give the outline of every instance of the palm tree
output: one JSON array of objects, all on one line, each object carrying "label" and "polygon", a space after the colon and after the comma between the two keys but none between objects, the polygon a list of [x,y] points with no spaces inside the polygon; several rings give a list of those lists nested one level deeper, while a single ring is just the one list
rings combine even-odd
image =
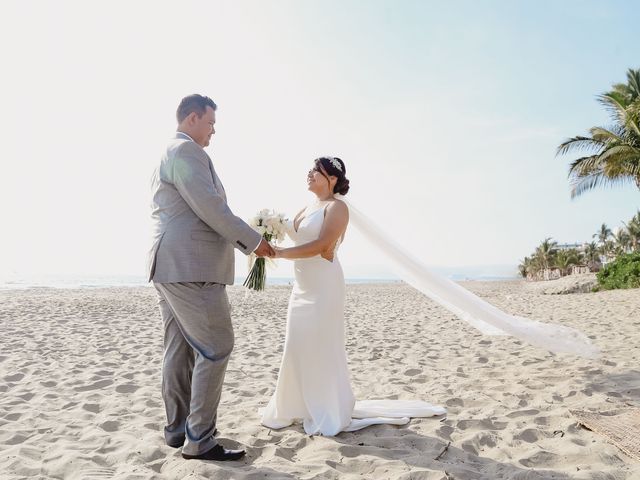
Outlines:
[{"label": "palm tree", "polygon": [[640,245],[640,209],[635,216],[627,223],[622,222],[625,225],[627,233],[629,237],[629,245],[632,251],[637,250]]},{"label": "palm tree", "polygon": [[554,266],[560,270],[562,276],[567,275],[569,268],[570,267],[579,263],[579,255],[576,249],[568,249],[566,250],[561,250],[556,253],[554,260]]},{"label": "palm tree", "polygon": [[531,261],[530,257],[525,257],[519,265],[518,268],[521,277],[526,278],[529,273],[533,273],[532,269],[531,268]]},{"label": "palm tree", "polygon": [[627,72],[627,83],[622,83],[614,84],[611,91],[605,94],[615,99],[619,103],[627,107],[636,101],[640,98],[640,69],[636,70],[630,69]]},{"label": "palm tree", "polygon": [[575,136],[562,143],[556,151],[559,156],[576,151],[584,151],[588,155],[575,160],[570,164],[569,178],[572,185],[571,196],[573,199],[587,191],[602,185],[614,185],[634,182],[640,189],[640,69],[636,70],[630,69],[627,73],[627,84],[615,84],[612,91],[599,95],[598,99],[610,113],[612,123],[610,127],[593,127],[589,130],[590,136]]},{"label": "palm tree", "polygon": [[617,232],[612,235],[615,246],[614,250],[617,255],[622,253],[626,253],[630,246],[630,236],[626,229],[622,228],[618,228]]},{"label": "palm tree", "polygon": [[541,270],[549,268],[552,264],[556,251],[557,242],[553,241],[550,237],[544,239],[541,243],[536,249],[534,254],[534,258]]},{"label": "palm tree", "polygon": [[612,231],[603,223],[601,226],[599,231],[592,235],[592,238],[598,238],[599,244],[604,245],[607,240],[611,235],[612,237]]},{"label": "palm tree", "polygon": [[595,242],[591,242],[585,246],[583,257],[589,267],[593,270],[600,262],[600,257],[597,244]]},{"label": "palm tree", "polygon": [[616,244],[611,240],[607,240],[599,246],[598,250],[601,254],[602,255],[607,258],[607,261],[612,257],[614,256],[615,248]]}]

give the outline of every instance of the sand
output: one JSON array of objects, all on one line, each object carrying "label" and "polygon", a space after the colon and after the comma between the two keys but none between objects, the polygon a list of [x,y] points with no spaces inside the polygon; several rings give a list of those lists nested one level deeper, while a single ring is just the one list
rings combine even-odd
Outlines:
[{"label": "sand", "polygon": [[160,394],[162,329],[153,288],[122,288],[67,290],[39,289],[0,292],[0,479],[64,479],[325,479],[640,479],[640,465],[600,436],[579,426],[568,410],[573,409],[602,411],[640,405],[640,291],[632,290],[550,296],[517,282],[468,282],[463,285],[510,313],[561,323],[581,329],[601,347],[603,356],[595,361],[548,353],[509,337],[485,337],[406,285],[348,285],[347,346],[354,390],[358,399],[421,399],[447,407],[447,417],[415,419],[405,426],[376,426],[335,437],[308,437],[299,425],[275,432],[260,426],[258,412],[273,391],[280,361],[289,286],[270,287],[264,295],[247,295],[241,287],[229,288],[236,331],[236,346],[229,367],[219,413],[219,439],[226,447],[245,446],[249,452],[243,461],[221,463],[183,460],[179,451],[163,444],[164,411]]}]

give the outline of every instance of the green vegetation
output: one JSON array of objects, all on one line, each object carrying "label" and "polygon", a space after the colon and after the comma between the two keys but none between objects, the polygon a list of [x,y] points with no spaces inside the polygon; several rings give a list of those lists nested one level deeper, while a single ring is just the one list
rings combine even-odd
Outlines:
[{"label": "green vegetation", "polygon": [[[632,183],[640,189],[640,70],[628,69],[626,83],[615,83],[609,91],[598,96],[598,101],[609,111],[611,124],[607,127],[591,127],[589,136],[576,136],[568,139],[558,146],[557,155],[564,155],[580,151],[586,155],[572,161],[569,167],[569,176],[572,199],[598,187]],[[580,246],[568,245],[559,246],[552,238],[545,238],[531,256],[525,257],[519,266],[521,277],[537,280],[556,278],[570,274],[577,266],[576,272],[596,271],[600,289],[631,288],[640,288],[640,210],[632,219],[614,232],[603,223],[593,236],[595,240]]]},{"label": "green vegetation", "polygon": [[573,266],[587,267],[589,271],[600,271],[605,263],[608,266],[620,258],[633,254],[640,255],[640,209],[634,216],[614,233],[604,223],[592,237],[596,240],[582,245],[577,248],[560,248],[557,242],[546,237],[530,256],[524,258],[518,267],[521,276],[525,278],[543,280],[545,271],[555,270],[555,276],[564,276],[570,274]]},{"label": "green vegetation", "polygon": [[597,277],[600,288],[604,290],[615,289],[637,288],[640,287],[640,252],[619,255],[613,262],[606,265],[603,269],[598,272]]}]

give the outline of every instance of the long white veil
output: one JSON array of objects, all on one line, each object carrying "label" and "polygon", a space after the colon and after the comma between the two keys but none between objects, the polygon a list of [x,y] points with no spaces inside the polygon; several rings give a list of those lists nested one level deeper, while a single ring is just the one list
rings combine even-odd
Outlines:
[{"label": "long white veil", "polygon": [[371,244],[375,246],[388,261],[391,267],[401,279],[479,330],[482,334],[493,335],[510,335],[543,349],[559,353],[568,353],[590,358],[596,357],[599,351],[582,332],[566,326],[544,323],[508,314],[500,310],[454,282],[433,272],[385,234],[383,230],[367,217],[342,195],[334,195],[349,206],[350,224],[356,227]]}]

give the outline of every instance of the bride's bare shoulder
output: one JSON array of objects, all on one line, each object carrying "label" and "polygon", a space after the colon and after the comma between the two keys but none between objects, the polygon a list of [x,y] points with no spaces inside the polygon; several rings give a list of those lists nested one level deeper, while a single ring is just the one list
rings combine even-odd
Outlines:
[{"label": "bride's bare shoulder", "polygon": [[333,199],[328,206],[328,209],[338,214],[348,215],[348,208],[347,204],[343,201],[338,199]]}]

